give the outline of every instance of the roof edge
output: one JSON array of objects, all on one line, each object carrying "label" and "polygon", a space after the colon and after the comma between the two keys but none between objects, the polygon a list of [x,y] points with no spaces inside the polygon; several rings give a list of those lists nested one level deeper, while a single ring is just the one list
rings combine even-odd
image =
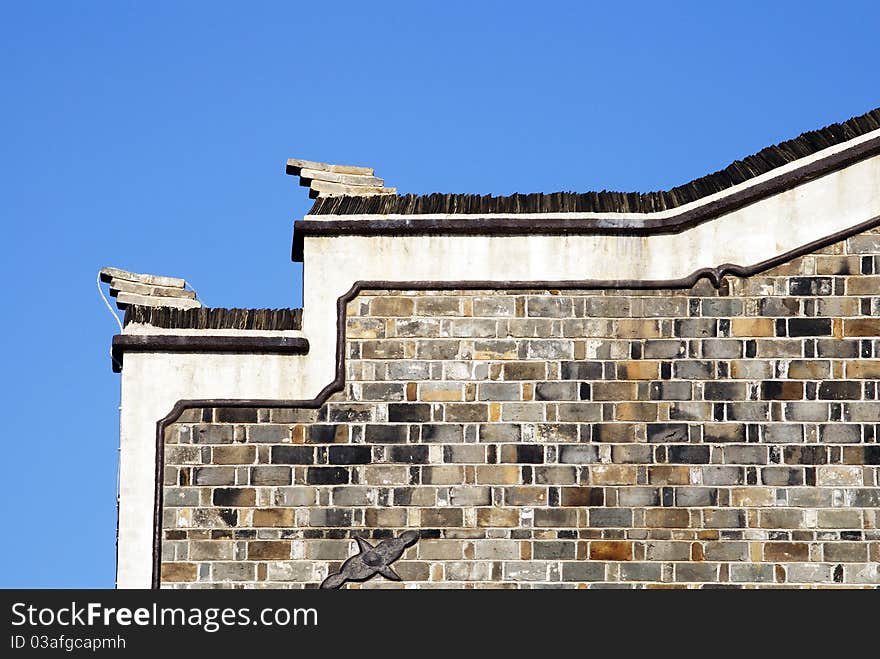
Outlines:
[{"label": "roof edge", "polygon": [[528,212],[472,214],[463,216],[454,213],[404,217],[372,216],[363,218],[305,219],[294,222],[292,261],[303,261],[303,243],[306,236],[383,235],[552,235],[578,233],[613,235],[645,235],[681,232],[756,202],[880,154],[880,128],[842,148],[829,147],[827,156],[803,159],[801,166],[788,166],[752,179],[725,191],[675,209],[645,213],[579,213],[562,211],[538,215]]},{"label": "roof edge", "polygon": [[644,193],[606,191],[577,193],[569,192],[518,194],[504,196],[455,194],[360,196],[339,196],[317,199],[309,215],[350,215],[495,214],[549,212],[648,213],[673,209],[723,191],[784,166],[880,129],[880,107],[861,115],[811,131],[805,132],[795,138],[765,148],[754,154],[733,162],[725,168],[668,190]]}]

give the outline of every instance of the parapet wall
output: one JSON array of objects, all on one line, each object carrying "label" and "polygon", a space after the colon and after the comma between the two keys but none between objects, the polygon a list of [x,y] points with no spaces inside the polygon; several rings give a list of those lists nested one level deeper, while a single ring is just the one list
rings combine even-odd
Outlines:
[{"label": "parapet wall", "polygon": [[[112,340],[114,365],[121,369],[120,478],[117,583],[119,587],[480,586],[877,586],[880,555],[880,453],[880,110],[763,150],[713,174],[661,193],[556,193],[506,196],[398,195],[369,169],[290,159],[288,168],[317,200],[312,212],[294,223],[293,259],[303,262],[303,310],[129,308],[125,330]],[[181,280],[147,277],[126,285],[122,270],[105,272],[125,303],[200,308]]]},{"label": "parapet wall", "polygon": [[278,405],[225,407],[211,402],[188,409],[164,430],[156,553],[162,587],[314,587],[358,551],[355,536],[375,542],[415,528],[421,537],[393,566],[402,582],[376,578],[350,587],[404,587],[795,586],[880,584],[880,389],[880,230],[875,228],[748,277],[725,276],[717,289],[704,278],[684,289],[508,289],[363,290],[344,307],[343,389],[317,408]]}]

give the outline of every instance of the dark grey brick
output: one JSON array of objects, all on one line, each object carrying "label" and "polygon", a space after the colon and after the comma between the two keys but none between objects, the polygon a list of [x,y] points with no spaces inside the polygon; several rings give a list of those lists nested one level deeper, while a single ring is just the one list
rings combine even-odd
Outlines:
[{"label": "dark grey brick", "polygon": [[213,491],[212,502],[214,506],[235,507],[250,506],[254,506],[256,502],[255,494],[255,490],[251,488],[218,488]]},{"label": "dark grey brick", "polygon": [[743,467],[715,465],[709,465],[701,467],[703,484],[708,485],[737,485],[744,484],[745,480]]},{"label": "dark grey brick", "polygon": [[485,382],[479,384],[479,400],[498,401],[518,401],[522,399],[522,385],[518,382]]},{"label": "dark grey brick", "polygon": [[625,562],[620,564],[620,577],[622,581],[660,581],[661,577],[661,564],[657,562],[635,562],[629,563]]},{"label": "dark grey brick", "polygon": [[588,582],[603,581],[605,578],[605,564],[600,562],[576,561],[578,562],[563,562],[561,573],[562,580],[568,582]]},{"label": "dark grey brick", "polygon": [[218,467],[210,466],[210,467],[193,468],[193,485],[235,485],[235,468],[230,466],[228,467]]},{"label": "dark grey brick", "polygon": [[481,442],[503,443],[510,442],[519,442],[521,439],[521,426],[514,424],[508,424],[495,423],[491,424],[484,424],[479,426],[479,438]]},{"label": "dark grey brick", "polygon": [[830,336],[832,333],[832,322],[830,318],[791,318],[788,322],[788,336],[793,337],[818,336]]},{"label": "dark grey brick", "polygon": [[861,398],[861,383],[858,381],[824,381],[819,384],[818,395],[819,399],[824,400],[842,400],[846,399],[853,400],[857,400]]},{"label": "dark grey brick", "polygon": [[615,464],[644,464],[652,462],[653,451],[653,447],[640,443],[635,443],[631,444],[616,444],[612,446],[612,462]]},{"label": "dark grey brick", "polygon": [[760,421],[769,420],[770,408],[769,403],[765,402],[738,402],[725,405],[726,414],[728,420],[739,421]]},{"label": "dark grey brick", "polygon": [[310,510],[309,519],[309,526],[318,527],[346,527],[352,525],[352,510],[343,508],[314,508]]},{"label": "dark grey brick", "polygon": [[346,446],[330,446],[328,450],[328,458],[330,464],[338,465],[361,464],[367,464],[371,462],[371,447],[362,445],[348,445]]},{"label": "dark grey brick", "polygon": [[579,391],[577,382],[545,382],[536,384],[535,389],[535,400],[559,401],[568,400],[570,401],[579,400]]},{"label": "dark grey brick", "polygon": [[829,277],[792,277],[789,281],[789,294],[799,296],[826,295],[831,295],[833,292],[833,280]]},{"label": "dark grey brick", "polygon": [[766,485],[778,487],[792,485],[804,485],[804,474],[803,469],[795,467],[780,467],[771,466],[760,469],[761,482]]},{"label": "dark grey brick", "polygon": [[804,445],[802,446],[785,446],[783,450],[784,460],[786,464],[827,464],[827,451],[825,446],[817,445]]},{"label": "dark grey brick", "polygon": [[417,403],[390,403],[388,406],[388,422],[395,422],[414,423],[421,422],[426,422],[431,420],[431,407],[429,404]]},{"label": "dark grey brick", "polygon": [[544,317],[553,318],[572,317],[573,313],[572,298],[567,296],[530,296],[527,300],[527,315],[530,317]]},{"label": "dark grey brick", "polygon": [[676,359],[686,356],[686,342],[675,340],[646,340],[644,343],[644,357],[648,359]]},{"label": "dark grey brick", "polygon": [[678,337],[689,338],[703,338],[716,336],[717,332],[717,320],[710,318],[691,318],[689,319],[678,319],[674,321],[674,335]]},{"label": "dark grey brick", "polygon": [[[837,423],[833,424],[824,424],[819,426],[820,441],[823,443],[857,443],[861,442],[861,426],[857,424],[850,424]],[[880,449],[880,445],[876,448]]]},{"label": "dark grey brick", "polygon": [[731,400],[729,401],[744,400],[746,397],[746,384],[743,382],[729,381],[713,381],[704,383],[704,398],[707,400]]},{"label": "dark grey brick", "polygon": [[426,424],[421,426],[421,438],[423,442],[432,443],[459,443],[463,441],[464,437],[464,427],[460,424]]},{"label": "dark grey brick", "polygon": [[740,300],[731,298],[706,298],[702,300],[702,315],[705,317],[729,317],[742,315],[742,303]]},{"label": "dark grey brick", "polygon": [[533,543],[533,560],[557,560],[574,559],[576,546],[575,542],[569,541],[538,541]]},{"label": "dark grey brick", "polygon": [[689,437],[689,428],[687,424],[681,423],[649,423],[647,426],[647,438],[648,442],[673,442],[678,443],[687,442]]},{"label": "dark grey brick", "polygon": [[693,487],[684,486],[675,488],[675,506],[688,507],[700,506],[705,507],[717,505],[718,497],[718,490],[710,487]]},{"label": "dark grey brick", "polygon": [[762,441],[769,443],[799,443],[804,441],[804,427],[800,424],[792,424],[770,424],[762,426]]},{"label": "dark grey brick", "polygon": [[280,485],[282,486],[291,484],[291,468],[287,466],[256,466],[251,469],[250,479],[251,484],[261,486]]},{"label": "dark grey brick", "polygon": [[629,299],[624,297],[613,297],[591,296],[584,299],[584,315],[589,318],[621,318],[630,316],[632,313],[632,307]]},{"label": "dark grey brick", "polygon": [[194,443],[203,444],[229,444],[233,443],[234,429],[233,425],[202,425],[193,427],[192,437]]},{"label": "dark grey brick", "polygon": [[880,488],[872,488],[870,489],[857,489],[852,492],[852,505],[858,507],[880,507]]},{"label": "dark grey brick", "polygon": [[405,396],[405,387],[404,383],[389,383],[380,382],[376,383],[365,383],[361,384],[361,395],[363,400],[374,401],[397,401],[404,400]]},{"label": "dark grey brick", "polygon": [[567,421],[590,422],[601,420],[602,405],[599,403],[587,402],[575,403],[560,403],[557,407],[557,419],[560,421]]},{"label": "dark grey brick", "polygon": [[707,339],[702,342],[702,347],[703,357],[714,359],[736,359],[743,356],[743,342],[731,339]]},{"label": "dark grey brick", "polygon": [[384,443],[388,444],[397,443],[403,443],[407,442],[408,436],[408,427],[404,425],[369,424],[365,426],[365,440],[369,443]]},{"label": "dark grey brick", "polygon": [[627,528],[632,526],[632,509],[626,508],[589,508],[589,523],[591,527],[612,528]]},{"label": "dark grey brick", "polygon": [[718,580],[718,563],[702,563],[689,562],[685,563],[675,563],[675,581],[680,582],[713,582]]},{"label": "dark grey brick", "polygon": [[309,426],[307,432],[308,442],[312,444],[329,444],[347,440],[348,434],[348,428],[343,425],[331,425],[318,424]]},{"label": "dark grey brick", "polygon": [[673,374],[675,378],[686,380],[698,380],[713,379],[715,376],[715,367],[713,362],[709,361],[687,360],[673,362]]},{"label": "dark grey brick", "polygon": [[829,418],[829,404],[824,402],[801,401],[785,403],[785,416],[787,420],[796,421],[827,421]]},{"label": "dark grey brick", "polygon": [[220,423],[256,423],[258,420],[258,410],[255,408],[219,408],[214,411],[214,421]]},{"label": "dark grey brick", "polygon": [[723,446],[723,452],[724,462],[730,464],[768,464],[768,448],[764,446],[732,445]]},{"label": "dark grey brick", "polygon": [[247,426],[247,441],[251,443],[279,443],[290,440],[290,430],[288,426],[276,425],[266,425]]},{"label": "dark grey brick", "polygon": [[415,464],[423,464],[428,462],[428,446],[424,445],[405,445],[399,446],[395,445],[388,448],[387,453],[389,462]]},{"label": "dark grey brick", "polygon": [[691,400],[693,393],[693,387],[692,383],[684,381],[657,381],[651,382],[650,391],[650,396],[652,400]]},{"label": "dark grey brick", "polygon": [[759,311],[761,316],[779,317],[780,316],[792,316],[797,315],[800,311],[800,302],[796,299],[790,298],[764,297],[759,299]]},{"label": "dark grey brick", "polygon": [[274,464],[313,464],[315,461],[315,449],[310,446],[298,446],[285,445],[281,446],[273,446],[271,449],[271,462]]},{"label": "dark grey brick", "polygon": [[643,487],[623,487],[618,490],[618,502],[621,506],[634,507],[640,507],[659,506],[661,502],[660,492],[659,488]]},{"label": "dark grey brick", "polygon": [[855,358],[859,356],[859,342],[855,340],[821,339],[816,340],[817,352],[817,356],[825,358]]},{"label": "dark grey brick", "polygon": [[347,469],[340,467],[309,467],[307,471],[307,483],[311,485],[345,484],[349,482],[349,473]]},{"label": "dark grey brick", "polygon": [[571,362],[563,361],[561,364],[560,378],[564,380],[591,380],[602,379],[603,373],[602,366],[602,362],[594,361],[583,361]]},{"label": "dark grey brick", "polygon": [[674,445],[667,446],[668,463],[676,463],[693,464],[705,464],[709,462],[709,446]]}]

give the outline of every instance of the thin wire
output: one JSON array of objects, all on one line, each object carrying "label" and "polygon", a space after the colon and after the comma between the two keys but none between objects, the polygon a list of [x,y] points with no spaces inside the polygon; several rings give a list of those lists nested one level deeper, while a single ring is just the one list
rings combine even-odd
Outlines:
[{"label": "thin wire", "polygon": [[184,286],[185,290],[187,287],[195,294],[195,298],[202,306],[207,307],[206,303],[200,298],[197,292],[193,286],[188,282],[184,279]]},{"label": "thin wire", "polygon": [[[118,555],[118,544],[119,538],[118,533],[121,484],[121,434],[120,436],[117,448],[116,462],[117,462],[115,491],[117,522],[116,543],[117,557]],[[121,334],[124,330],[123,323],[105,295],[101,284],[99,272],[96,281],[98,291],[104,303],[116,322]],[[111,359],[121,371],[122,364],[114,357],[112,347],[109,352]],[[119,409],[121,414],[121,405]],[[116,583],[118,586],[118,577]]]},{"label": "thin wire", "polygon": [[114,311],[112,306],[109,301],[105,295],[101,285],[100,277],[100,273],[99,273],[96,280],[98,291],[107,308],[110,312],[119,327],[120,333],[124,332],[123,324],[116,312]]}]

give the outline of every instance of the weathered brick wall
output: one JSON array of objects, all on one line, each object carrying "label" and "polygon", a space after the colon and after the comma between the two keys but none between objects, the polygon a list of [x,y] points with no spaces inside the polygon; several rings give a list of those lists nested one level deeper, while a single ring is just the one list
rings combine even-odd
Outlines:
[{"label": "weathered brick wall", "polygon": [[[880,230],[853,238],[750,279],[726,278],[719,291],[704,282],[687,291],[395,291],[362,294],[348,306],[346,389],[320,409],[210,409],[190,411],[167,430],[162,551],[163,586],[314,586],[355,550],[354,535],[377,539],[417,527],[422,537],[395,566],[407,586],[563,586],[880,584],[880,425]],[[378,576],[361,587],[399,586]]]}]

